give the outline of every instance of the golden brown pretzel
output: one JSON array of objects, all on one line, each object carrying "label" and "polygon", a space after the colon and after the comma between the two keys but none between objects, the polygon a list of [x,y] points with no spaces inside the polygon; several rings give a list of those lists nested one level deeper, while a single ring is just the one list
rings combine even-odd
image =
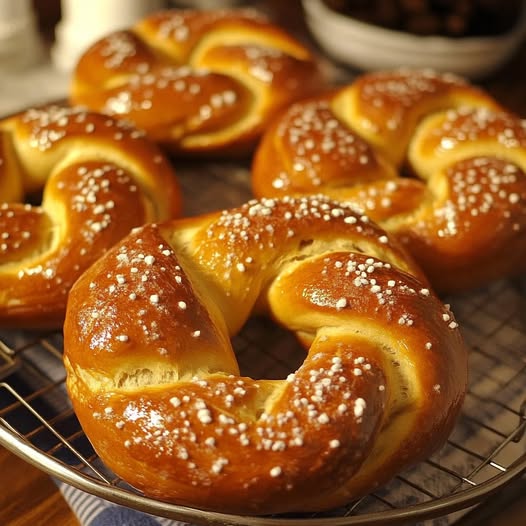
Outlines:
[{"label": "golden brown pretzel", "polygon": [[[429,455],[446,440],[460,408],[466,387],[467,354],[452,314],[417,277],[420,271],[390,237],[351,208],[323,197],[287,198],[251,202],[237,209],[139,228],[104,256],[80,278],[70,293],[64,333],[65,360],[69,393],[82,426],[103,461],[121,477],[150,496],[192,506],[237,513],[267,513],[326,509],[341,504],[382,484],[409,465]],[[303,366],[284,380],[254,379],[241,375],[229,340],[253,313],[266,313],[295,333],[309,351]]]},{"label": "golden brown pretzel", "polygon": [[94,44],[81,58],[73,75],[70,98],[74,102],[102,112],[126,118],[147,131],[150,136],[174,151],[192,153],[204,152],[217,154],[244,153],[252,148],[271,118],[279,110],[298,99],[319,90],[322,85],[322,77],[313,56],[302,44],[252,10],[235,10],[199,11],[174,9],[153,14],[136,24],[133,28],[111,34]]},{"label": "golden brown pretzel", "polygon": [[[526,271],[526,129],[524,121],[502,110],[489,95],[455,77],[424,71],[402,70],[365,74],[350,85],[315,99],[293,105],[270,128],[262,140],[253,164],[253,186],[256,196],[273,196],[324,192],[330,196],[356,204],[383,227],[397,236],[407,247],[427,274],[436,289],[446,293],[474,287],[493,279]],[[405,171],[418,177],[399,177]]]},{"label": "golden brown pretzel", "polygon": [[[180,207],[180,192],[173,170],[156,145],[145,139],[143,133],[122,122],[99,114],[58,106],[48,106],[29,110],[0,121],[0,296],[0,325],[34,327],[59,326],[63,320],[68,292],[75,279],[98,257],[135,227],[149,221],[166,219],[178,214]],[[25,197],[43,191],[41,207],[24,204]]]}]

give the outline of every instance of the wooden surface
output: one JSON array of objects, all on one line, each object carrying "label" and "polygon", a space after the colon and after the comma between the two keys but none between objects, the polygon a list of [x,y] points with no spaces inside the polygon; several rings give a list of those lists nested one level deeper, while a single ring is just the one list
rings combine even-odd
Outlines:
[{"label": "wooden surface", "polygon": [[53,482],[47,475],[28,464],[6,450],[0,446],[0,526],[79,526],[78,522]]},{"label": "wooden surface", "polygon": [[[63,499],[57,488],[47,475],[32,467],[0,447],[0,526],[78,526],[78,522]],[[480,84],[486,88],[503,104],[526,118],[526,42],[513,59],[496,75]],[[524,497],[501,510],[498,514],[479,524],[489,526],[524,526],[526,522],[526,487]],[[293,25],[295,34],[304,31],[303,23],[297,12],[291,14],[293,2],[269,1],[269,12],[284,25]]]}]

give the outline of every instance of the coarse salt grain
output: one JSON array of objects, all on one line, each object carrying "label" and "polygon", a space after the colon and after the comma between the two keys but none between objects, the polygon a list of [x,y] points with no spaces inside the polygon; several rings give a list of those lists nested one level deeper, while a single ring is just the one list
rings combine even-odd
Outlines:
[{"label": "coarse salt grain", "polygon": [[348,302],[347,303],[347,299],[343,298],[341,298],[337,300],[336,305],[336,309],[339,310],[340,310],[346,307]]},{"label": "coarse salt grain", "polygon": [[274,466],[270,471],[270,476],[274,478],[275,478],[281,475],[282,473],[282,468],[278,466]]}]

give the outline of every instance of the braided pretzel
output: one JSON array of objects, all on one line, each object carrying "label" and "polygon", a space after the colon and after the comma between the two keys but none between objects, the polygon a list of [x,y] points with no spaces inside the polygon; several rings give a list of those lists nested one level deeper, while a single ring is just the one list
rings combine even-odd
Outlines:
[{"label": "braided pretzel", "polygon": [[[64,330],[65,362],[69,392],[81,425],[103,461],[121,477],[150,496],[187,505],[236,513],[268,513],[331,508],[374,489],[405,467],[431,454],[447,438],[460,408],[466,386],[467,354],[452,314],[414,275],[421,273],[398,245],[381,230],[349,207],[323,197],[287,198],[251,202],[237,209],[141,227],[116,246],[84,274],[71,290]],[[228,338],[237,333],[252,312],[266,313],[295,333],[309,351],[304,363],[285,380],[255,380],[241,375]]]},{"label": "braided pretzel", "polygon": [[[60,326],[64,316],[68,291],[81,272],[133,228],[147,221],[166,219],[177,214],[180,208],[180,194],[172,168],[155,145],[143,138],[144,134],[123,123],[102,115],[55,106],[28,110],[0,122],[0,197],[4,203],[0,206],[0,324],[4,326]],[[43,191],[41,207],[23,203],[24,196]]]},{"label": "braided pretzel", "polygon": [[298,99],[312,93],[322,85],[321,75],[314,59],[305,47],[252,10],[227,11],[166,10],[149,16],[130,29],[111,34],[93,45],[81,58],[74,73],[71,89],[71,100],[95,110],[125,118],[148,132],[152,138],[177,152],[243,153],[253,146],[272,116],[278,111]]},{"label": "braided pretzel", "polygon": [[[437,290],[448,292],[474,287],[493,279],[526,271],[526,126],[520,119],[500,109],[495,101],[480,90],[450,75],[438,75],[431,72],[403,70],[365,74],[353,83],[334,92],[290,107],[272,126],[262,140],[253,164],[253,189],[257,196],[273,196],[322,192],[358,205],[374,220],[401,240],[424,270]],[[418,177],[399,177],[400,169]]]}]

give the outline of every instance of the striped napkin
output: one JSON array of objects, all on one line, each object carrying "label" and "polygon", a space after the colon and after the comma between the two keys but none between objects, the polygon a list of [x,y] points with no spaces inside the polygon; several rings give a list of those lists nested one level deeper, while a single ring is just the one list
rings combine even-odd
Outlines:
[{"label": "striped napkin", "polygon": [[133,509],[111,503],[105,500],[82,491],[58,481],[56,482],[64,498],[78,519],[81,526],[193,526],[186,523],[167,519],[146,514]]}]

